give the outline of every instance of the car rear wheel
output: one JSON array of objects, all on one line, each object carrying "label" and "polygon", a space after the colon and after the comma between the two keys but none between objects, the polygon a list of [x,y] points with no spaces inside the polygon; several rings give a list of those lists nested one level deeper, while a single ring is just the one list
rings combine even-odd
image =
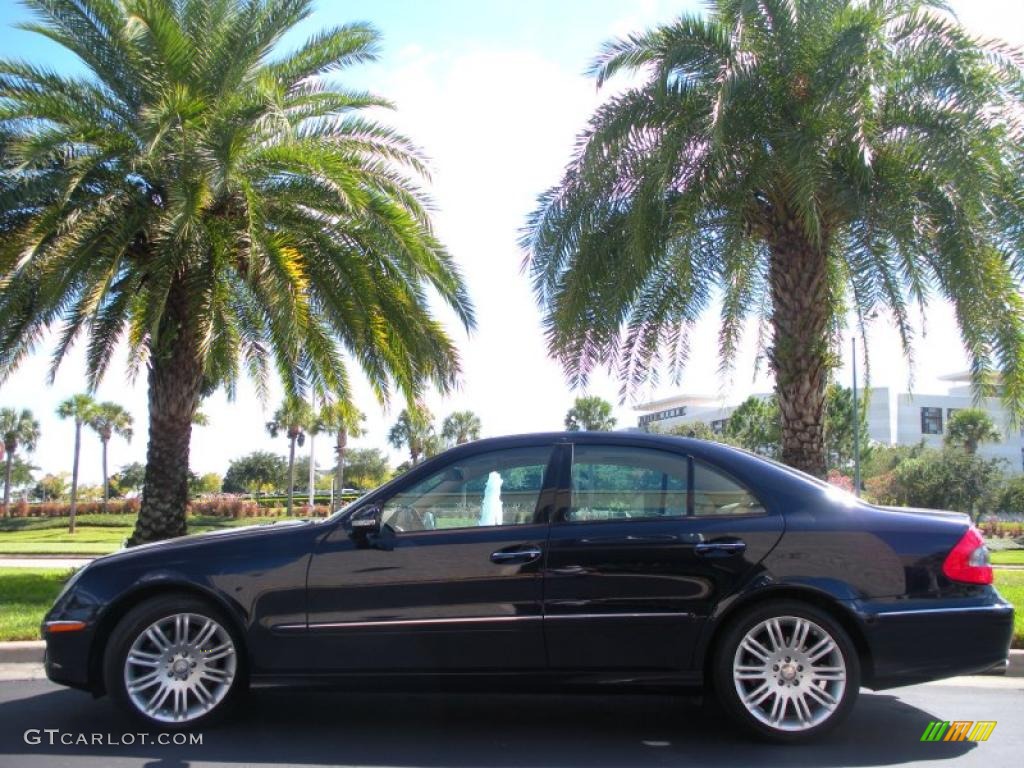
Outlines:
[{"label": "car rear wheel", "polygon": [[717,696],[727,711],[738,721],[758,735],[777,741],[794,742],[811,739],[835,727],[847,716],[855,702],[860,687],[860,669],[858,656],[849,635],[829,614],[810,605],[788,601],[774,603],[747,611],[726,630],[715,659],[715,683]]},{"label": "car rear wheel", "polygon": [[144,602],[129,612],[112,632],[104,658],[105,687],[116,702],[149,724],[164,728],[191,727],[201,722],[205,723],[223,714],[244,687],[245,676],[239,643],[223,613],[203,601],[191,597],[170,595]]}]

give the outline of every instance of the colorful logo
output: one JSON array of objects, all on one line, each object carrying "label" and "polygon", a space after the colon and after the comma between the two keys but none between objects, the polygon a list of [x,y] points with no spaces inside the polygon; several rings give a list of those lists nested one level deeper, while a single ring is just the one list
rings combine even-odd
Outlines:
[{"label": "colorful logo", "polygon": [[996,725],[997,721],[930,721],[920,740],[933,742],[942,741],[950,742],[957,741],[972,741],[979,742],[988,740]]}]

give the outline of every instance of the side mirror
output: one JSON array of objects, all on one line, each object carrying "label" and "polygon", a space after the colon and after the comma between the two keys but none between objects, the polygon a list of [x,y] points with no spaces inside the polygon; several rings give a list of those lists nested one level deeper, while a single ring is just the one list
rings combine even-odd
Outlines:
[{"label": "side mirror", "polygon": [[381,529],[381,510],[377,507],[373,507],[360,513],[358,517],[349,520],[350,534],[353,538],[366,540],[369,536],[379,534]]}]

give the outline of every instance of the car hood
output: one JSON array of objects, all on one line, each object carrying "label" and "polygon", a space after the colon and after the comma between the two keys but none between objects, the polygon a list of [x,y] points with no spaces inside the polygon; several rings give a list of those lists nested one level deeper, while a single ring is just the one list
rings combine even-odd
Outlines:
[{"label": "car hood", "polygon": [[214,542],[252,536],[263,536],[279,534],[300,527],[304,527],[314,524],[309,520],[286,520],[226,528],[207,532],[183,536],[122,549],[110,554],[97,558],[93,562],[107,562],[147,556],[189,547],[207,545]]}]

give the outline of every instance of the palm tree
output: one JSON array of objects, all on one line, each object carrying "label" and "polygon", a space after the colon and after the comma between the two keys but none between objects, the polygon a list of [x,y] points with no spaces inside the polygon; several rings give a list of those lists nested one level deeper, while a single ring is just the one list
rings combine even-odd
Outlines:
[{"label": "palm tree", "polygon": [[0,438],[2,438],[3,452],[5,459],[5,474],[3,504],[3,516],[8,517],[13,464],[16,452],[19,448],[27,452],[33,451],[39,438],[40,430],[39,423],[33,416],[31,410],[25,409],[19,412],[10,408],[2,408],[0,412]]},{"label": "palm tree", "polygon": [[73,419],[75,427],[72,479],[70,495],[69,528],[69,533],[75,533],[79,461],[81,444],[81,433],[83,425],[89,423],[95,414],[97,403],[89,394],[77,394],[60,403],[57,410],[57,415],[63,419]]},{"label": "palm tree", "polygon": [[911,304],[935,295],[952,302],[980,392],[999,368],[1007,404],[1015,414],[1024,410],[1024,299],[1018,293],[1024,213],[1022,201],[1022,56],[1002,43],[972,38],[933,0],[711,0],[707,15],[683,15],[674,22],[606,44],[591,69],[599,86],[622,71],[641,81],[607,100],[594,114],[560,183],[541,196],[524,234],[534,292],[545,314],[550,351],[561,360],[572,383],[583,387],[595,366],[613,364],[627,394],[665,366],[676,378],[687,361],[689,330],[708,307],[721,306],[720,351],[727,371],[750,318],[760,321],[782,417],[782,461],[816,474],[825,474],[824,393],[848,310],[856,314],[860,335],[878,307],[893,318],[909,356],[912,341]]},{"label": "palm tree", "polygon": [[317,421],[317,431],[333,432],[335,436],[335,447],[336,459],[335,482],[339,496],[344,488],[344,471],[347,446],[349,437],[358,437],[366,433],[361,424],[365,420],[365,415],[346,400],[338,400],[326,403],[321,409]]},{"label": "palm tree", "polygon": [[117,403],[111,402],[104,402],[96,405],[88,421],[88,425],[97,433],[101,441],[102,453],[103,499],[103,513],[107,511],[109,496],[108,445],[112,436],[116,434],[130,442],[133,432],[133,418],[130,413]]},{"label": "palm tree", "polygon": [[599,397],[595,396],[577,397],[573,406],[567,413],[565,419],[565,428],[569,431],[610,431],[614,429],[617,422],[612,413],[612,404]]},{"label": "palm tree", "polygon": [[398,450],[406,446],[409,452],[412,466],[416,466],[424,456],[428,455],[435,450],[436,436],[434,432],[432,413],[421,405],[404,409],[389,432],[388,437],[389,443]]},{"label": "palm tree", "polygon": [[481,422],[479,417],[471,410],[455,411],[445,418],[442,424],[441,437],[450,444],[460,445],[480,438]]},{"label": "palm tree", "polygon": [[997,443],[1001,440],[1002,436],[992,419],[984,410],[977,408],[963,408],[955,411],[948,419],[944,439],[945,444],[949,446],[962,447],[965,452],[972,455],[976,453],[980,443]]},{"label": "palm tree", "polygon": [[289,447],[287,501],[287,515],[291,517],[293,510],[293,497],[295,482],[295,453],[296,445],[300,446],[304,445],[306,435],[314,426],[314,419],[312,411],[309,405],[305,400],[297,398],[287,398],[274,414],[273,419],[266,424],[267,430],[271,437],[276,438],[282,433],[288,438]]},{"label": "palm tree", "polygon": [[347,391],[347,356],[361,368],[382,402],[393,388],[413,398],[429,383],[446,393],[459,375],[455,345],[430,309],[435,291],[468,328],[473,326],[472,307],[457,268],[432,231],[427,198],[418,185],[425,171],[422,153],[405,137],[364,114],[390,105],[381,97],[340,87],[336,71],[375,59],[380,36],[366,23],[324,29],[303,43],[277,51],[276,44],[311,12],[312,0],[27,0],[37,19],[27,26],[74,53],[87,69],[85,76],[62,76],[40,63],[0,60],[0,354],[0,380],[16,368],[47,328],[60,327],[54,366],[76,340],[86,336],[87,382],[92,389],[106,373],[119,340],[127,346],[130,372],[147,370],[149,395],[147,474],[132,544],[184,534],[192,416],[201,398],[223,385],[232,393],[243,370],[265,395],[275,372],[289,397]]}]

